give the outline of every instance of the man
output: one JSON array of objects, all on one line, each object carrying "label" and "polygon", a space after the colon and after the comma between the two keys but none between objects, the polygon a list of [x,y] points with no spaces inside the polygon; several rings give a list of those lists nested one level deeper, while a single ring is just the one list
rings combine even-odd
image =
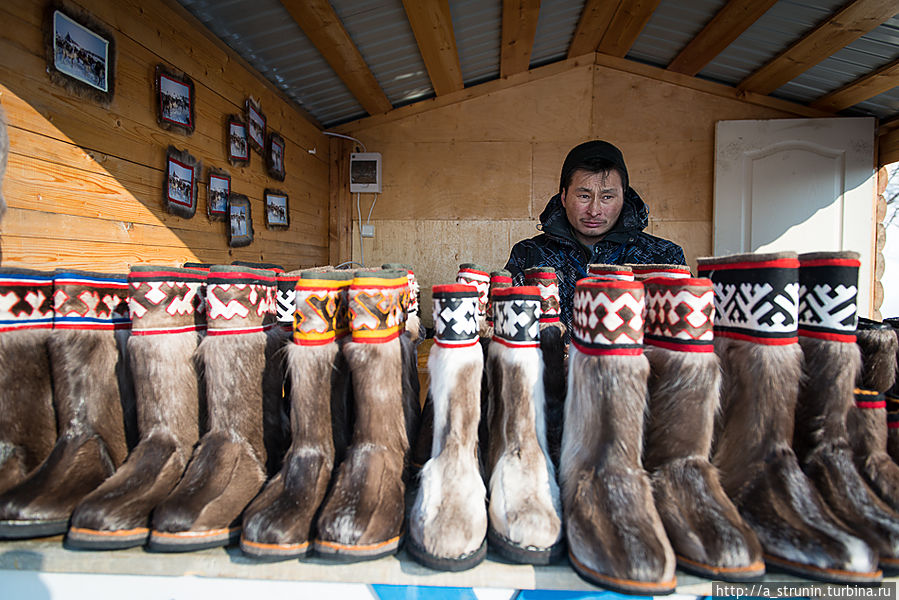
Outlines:
[{"label": "man", "polygon": [[627,170],[621,151],[609,142],[595,140],[578,145],[570,151],[563,164],[560,183],[560,193],[552,197],[540,217],[542,234],[515,244],[505,268],[512,273],[514,285],[523,285],[525,268],[541,266],[555,267],[558,276],[562,322],[570,329],[572,316],[572,302],[576,281],[587,276],[587,265],[596,263],[615,264],[686,264],[682,248],[673,242],[642,232],[648,223],[648,207],[629,185]]}]

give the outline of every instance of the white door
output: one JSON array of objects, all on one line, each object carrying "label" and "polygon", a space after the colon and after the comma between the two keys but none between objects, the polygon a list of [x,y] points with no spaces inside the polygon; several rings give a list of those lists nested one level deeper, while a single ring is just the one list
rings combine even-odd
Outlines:
[{"label": "white door", "polygon": [[872,307],[875,196],[874,143],[874,118],[830,118],[826,119],[799,119],[720,121],[716,124],[716,150],[713,247],[715,256],[735,253],[752,252],[854,250],[862,255],[859,282],[859,315],[870,316]]}]

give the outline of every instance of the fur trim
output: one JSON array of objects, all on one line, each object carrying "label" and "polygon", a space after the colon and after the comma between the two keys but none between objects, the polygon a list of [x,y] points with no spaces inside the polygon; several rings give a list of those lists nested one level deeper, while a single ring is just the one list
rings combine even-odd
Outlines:
[{"label": "fur trim", "polygon": [[891,328],[883,329],[865,329],[859,328],[856,333],[857,343],[861,350],[863,368],[860,373],[858,384],[863,388],[883,393],[890,389],[896,382],[897,354],[899,350],[899,340],[897,340],[896,332]]},{"label": "fur trim", "polygon": [[857,470],[880,498],[895,511],[899,511],[899,467],[887,453],[887,423],[886,408],[862,408],[858,405],[851,406],[847,418],[847,427]]}]

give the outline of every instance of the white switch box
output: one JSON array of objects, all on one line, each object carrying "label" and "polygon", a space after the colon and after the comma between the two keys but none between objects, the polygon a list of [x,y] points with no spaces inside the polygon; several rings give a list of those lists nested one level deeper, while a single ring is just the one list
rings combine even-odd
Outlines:
[{"label": "white switch box", "polygon": [[374,238],[374,225],[366,224],[361,226],[361,234],[363,238]]}]

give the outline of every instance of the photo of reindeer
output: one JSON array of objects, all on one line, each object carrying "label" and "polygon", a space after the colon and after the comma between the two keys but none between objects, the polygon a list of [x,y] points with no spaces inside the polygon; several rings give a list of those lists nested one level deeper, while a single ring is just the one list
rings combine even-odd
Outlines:
[{"label": "photo of reindeer", "polygon": [[229,152],[229,159],[234,160],[249,160],[249,149],[247,135],[247,127],[242,123],[230,121],[228,134]]},{"label": "photo of reindeer", "polygon": [[107,66],[109,55],[109,41],[76,22],[57,9],[53,14],[53,48],[54,66],[57,70],[66,75],[104,92],[109,92],[108,70]]},{"label": "photo of reindeer", "polygon": [[289,227],[288,196],[282,192],[275,190],[266,190],[264,194],[266,211],[266,227]]},{"label": "photo of reindeer", "polygon": [[166,121],[189,128],[192,127],[191,94],[190,86],[167,75],[160,73],[159,86],[159,98],[161,118]]},{"label": "photo of reindeer", "polygon": [[248,221],[247,206],[233,206],[231,212],[230,217],[231,237],[237,237],[246,236],[248,232],[247,219]]},{"label": "photo of reindeer", "polygon": [[227,202],[230,191],[230,177],[215,173],[210,173],[207,195],[208,209],[209,216],[218,215],[225,215],[227,210]]},{"label": "photo of reindeer", "polygon": [[255,151],[264,156],[266,134],[266,120],[259,106],[253,100],[248,99],[246,104],[247,108],[247,113],[248,129],[250,144]]},{"label": "photo of reindeer", "polygon": [[172,158],[168,159],[168,197],[170,201],[179,204],[190,207],[193,203],[194,169],[191,167],[183,164]]}]

